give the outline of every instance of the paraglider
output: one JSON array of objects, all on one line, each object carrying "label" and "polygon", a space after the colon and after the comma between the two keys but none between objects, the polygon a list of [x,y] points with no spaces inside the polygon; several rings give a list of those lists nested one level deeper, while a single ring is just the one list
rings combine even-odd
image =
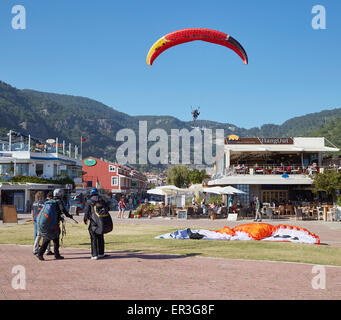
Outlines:
[{"label": "paraglider", "polygon": [[193,121],[196,121],[198,117],[200,114],[199,110],[200,108],[199,106],[198,108],[192,111],[191,114],[192,112]]},{"label": "paraglider", "polygon": [[201,28],[189,28],[175,31],[168,34],[164,36],[154,43],[150,49],[148,53],[146,61],[148,65],[152,65],[155,59],[164,51],[174,46],[192,41],[199,40],[208,42],[224,46],[231,49],[238,54],[245,64],[248,64],[248,57],[246,52],[239,42],[229,35],[219,31],[209,29]]},{"label": "paraglider", "polygon": [[219,230],[206,230],[204,229],[196,230],[189,228],[181,230],[177,230],[173,232],[154,237],[156,238],[161,239],[192,239],[215,240],[246,240],[291,242],[296,243],[320,244],[320,239],[318,235],[312,233],[308,230],[304,228],[296,226],[280,224],[276,226],[265,223],[250,223],[248,224],[238,225],[232,229],[226,226]]}]

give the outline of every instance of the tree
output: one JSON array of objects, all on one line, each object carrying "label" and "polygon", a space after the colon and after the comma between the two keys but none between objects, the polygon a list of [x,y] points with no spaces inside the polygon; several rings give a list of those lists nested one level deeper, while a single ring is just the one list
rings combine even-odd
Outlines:
[{"label": "tree", "polygon": [[190,181],[189,176],[189,171],[187,167],[183,165],[176,165],[169,170],[167,178],[167,184],[175,185],[177,187],[181,188],[186,187],[188,186]]},{"label": "tree", "polygon": [[194,169],[190,171],[189,170],[189,175],[190,183],[195,184],[200,184],[202,183],[204,179],[205,179],[210,177],[206,174],[206,170],[204,169],[203,168],[200,172],[198,169]]},{"label": "tree", "polygon": [[204,169],[200,171],[197,169],[189,170],[186,166],[182,165],[176,165],[169,170],[167,179],[167,183],[170,184],[174,185],[181,188],[190,186],[188,185],[191,184],[201,184],[204,180],[205,179],[209,178],[209,177]]},{"label": "tree", "polygon": [[319,191],[323,191],[332,196],[334,203],[337,199],[337,191],[341,189],[341,173],[340,173],[335,170],[328,170],[323,173],[320,173],[315,176],[312,186],[313,188],[313,192],[317,194]]},{"label": "tree", "polygon": [[202,182],[201,178],[201,174],[199,170],[195,169],[189,172],[189,179],[192,184],[197,184]]}]

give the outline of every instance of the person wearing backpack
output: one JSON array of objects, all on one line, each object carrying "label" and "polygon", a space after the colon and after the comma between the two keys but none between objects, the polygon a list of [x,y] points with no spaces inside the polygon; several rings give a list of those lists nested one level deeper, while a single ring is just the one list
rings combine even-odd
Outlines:
[{"label": "person wearing backpack", "polygon": [[99,196],[98,188],[92,188],[90,191],[90,198],[85,205],[84,216],[83,220],[86,225],[90,221],[88,230],[90,235],[91,245],[91,259],[96,260],[104,257],[104,250],[105,246],[104,239],[104,234],[109,232],[112,230],[113,226],[111,217],[109,213],[109,202],[104,199],[104,198]]},{"label": "person wearing backpack", "polygon": [[64,220],[62,216],[63,215],[72,219],[72,215],[69,214],[64,205],[62,201],[63,191],[60,189],[55,189],[53,193],[53,198],[45,202],[44,206],[41,211],[38,218],[38,227],[43,237],[43,242],[41,246],[37,255],[38,259],[44,261],[43,255],[47,247],[52,239],[54,246],[54,253],[55,259],[64,259],[64,257],[60,255],[59,250],[60,226],[60,222]]},{"label": "person wearing backpack", "polygon": [[[42,236],[38,229],[37,223],[37,219],[38,215],[43,207],[45,202],[43,200],[44,193],[42,191],[38,191],[35,195],[35,200],[33,204],[32,205],[32,211],[31,209],[33,223],[34,225],[34,237],[33,254],[36,255],[38,254],[40,243]],[[53,255],[53,253],[51,250],[50,241],[49,243],[46,250],[46,254],[49,255]],[[47,201],[52,198],[52,191],[47,194],[46,202]]]}]

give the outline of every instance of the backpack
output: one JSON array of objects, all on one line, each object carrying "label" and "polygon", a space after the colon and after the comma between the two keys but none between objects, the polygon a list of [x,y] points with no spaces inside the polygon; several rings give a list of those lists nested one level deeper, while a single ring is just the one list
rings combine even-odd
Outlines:
[{"label": "backpack", "polygon": [[113,229],[113,223],[107,206],[103,203],[105,201],[98,200],[100,201],[92,202],[91,206],[92,208],[92,214],[91,219],[94,223],[93,230],[96,234],[102,235],[111,232]]},{"label": "backpack", "polygon": [[40,211],[37,218],[37,226],[39,231],[43,236],[44,237],[48,237],[52,239],[58,237],[60,231],[59,224],[58,210],[57,208],[58,204],[56,200],[50,200],[46,201],[43,207]]}]

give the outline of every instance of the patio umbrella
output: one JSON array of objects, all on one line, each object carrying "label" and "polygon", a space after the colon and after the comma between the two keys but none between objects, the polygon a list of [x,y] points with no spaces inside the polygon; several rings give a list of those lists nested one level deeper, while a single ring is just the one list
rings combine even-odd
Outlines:
[{"label": "patio umbrella", "polygon": [[205,188],[201,185],[203,184],[192,184],[188,189],[189,192],[199,192],[203,190]]},{"label": "patio umbrella", "polygon": [[208,193],[217,194],[221,195],[223,191],[221,187],[212,187],[210,188],[204,188],[203,191],[204,192]]},{"label": "patio umbrella", "polygon": [[223,188],[225,192],[230,192],[225,194],[246,194],[245,192],[231,186],[227,186]]},{"label": "patio umbrella", "polygon": [[226,198],[227,204],[228,208],[229,206],[230,195],[239,194],[244,194],[246,193],[242,191],[231,186],[225,186],[227,187],[223,187],[224,193],[228,195],[227,200]]},{"label": "patio umbrella", "polygon": [[148,194],[161,195],[167,195],[165,192],[160,189],[156,188],[152,189],[151,189],[147,191]]},{"label": "patio umbrella", "polygon": [[202,184],[193,184],[188,188],[186,190],[187,192],[193,194],[197,197],[199,197],[199,193],[202,192],[203,192],[204,186],[203,188]]},{"label": "patio umbrella", "polygon": [[156,188],[161,190],[167,193],[168,193],[172,194],[170,193],[186,192],[186,189],[179,188],[173,185],[167,185],[163,186],[159,186],[157,187]]},{"label": "patio umbrella", "polygon": [[[177,194],[182,192],[186,192],[186,189],[182,189],[177,187],[173,185],[168,185],[164,186],[160,186],[155,188],[165,193],[165,197],[166,203],[164,204],[168,205],[168,195],[177,195]],[[169,210],[170,212],[170,208],[169,206]]]}]

